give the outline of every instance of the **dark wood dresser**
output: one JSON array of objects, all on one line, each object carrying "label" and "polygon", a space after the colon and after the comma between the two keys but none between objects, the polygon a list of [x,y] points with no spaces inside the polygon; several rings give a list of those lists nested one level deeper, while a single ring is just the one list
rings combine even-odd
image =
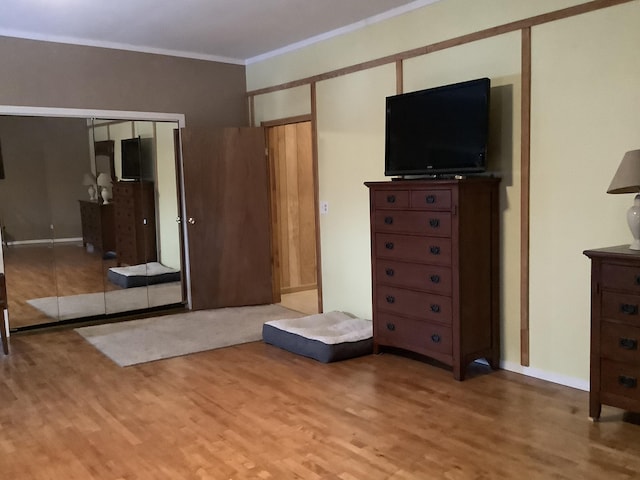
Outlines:
[{"label": "dark wood dresser", "polygon": [[97,250],[102,253],[116,250],[114,204],[102,204],[92,201],[79,200],[80,206],[83,246],[90,244]]},{"label": "dark wood dresser", "polygon": [[134,265],[157,261],[156,240],[155,195],[153,182],[114,182],[113,187],[113,202],[115,209],[115,220],[116,252],[118,265]]},{"label": "dark wood dresser", "polygon": [[463,381],[467,364],[484,357],[493,368],[498,368],[500,355],[499,314],[499,179],[491,177],[474,177],[460,180],[405,180],[386,182],[369,182],[365,184],[370,190],[373,293],[374,350],[378,353],[382,347],[395,347],[428,356],[452,367],[454,378]]},{"label": "dark wood dresser", "polygon": [[629,250],[628,245],[618,246],[584,251],[591,260],[591,344],[590,367],[590,397],[589,416],[596,421],[600,417],[602,403],[634,412],[640,412],[640,389],[638,382],[640,375],[640,352],[639,348],[640,332],[640,251]]}]

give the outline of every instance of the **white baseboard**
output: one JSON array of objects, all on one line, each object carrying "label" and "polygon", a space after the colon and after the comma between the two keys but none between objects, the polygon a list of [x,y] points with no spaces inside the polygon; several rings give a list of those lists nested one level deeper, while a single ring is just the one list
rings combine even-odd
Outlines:
[{"label": "white baseboard", "polygon": [[590,383],[582,379],[567,376],[530,367],[525,367],[519,364],[508,362],[501,362],[500,365],[502,369],[532,377],[584,391],[589,391]]},{"label": "white baseboard", "polygon": [[52,243],[56,244],[61,243],[73,243],[82,241],[82,237],[72,237],[68,238],[43,239],[16,241],[7,242],[7,246],[31,245]]}]

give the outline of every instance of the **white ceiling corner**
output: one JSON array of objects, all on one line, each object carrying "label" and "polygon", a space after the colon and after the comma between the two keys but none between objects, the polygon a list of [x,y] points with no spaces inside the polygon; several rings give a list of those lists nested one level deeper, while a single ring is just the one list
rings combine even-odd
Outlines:
[{"label": "white ceiling corner", "polygon": [[5,36],[136,51],[239,64],[252,63],[375,23],[442,0],[203,0],[0,0],[0,35]]}]

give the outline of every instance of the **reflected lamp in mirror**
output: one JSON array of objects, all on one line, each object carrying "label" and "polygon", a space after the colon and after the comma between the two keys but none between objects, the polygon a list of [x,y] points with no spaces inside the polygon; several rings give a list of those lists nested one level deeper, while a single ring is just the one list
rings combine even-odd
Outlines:
[{"label": "reflected lamp in mirror", "polygon": [[97,197],[96,180],[95,176],[91,173],[85,173],[83,177],[82,185],[88,186],[88,192],[90,201],[97,201]]},{"label": "reflected lamp in mirror", "polygon": [[103,204],[109,204],[109,202],[112,198],[112,190],[111,192],[112,184],[112,179],[108,173],[99,173],[97,180],[97,184],[100,188],[100,194],[103,200]]},{"label": "reflected lamp in mirror", "polygon": [[634,150],[626,152],[615,174],[606,193],[618,194],[623,193],[635,193],[634,204],[627,210],[627,221],[633,237],[633,240],[629,247],[632,250],[640,250],[640,150]]}]

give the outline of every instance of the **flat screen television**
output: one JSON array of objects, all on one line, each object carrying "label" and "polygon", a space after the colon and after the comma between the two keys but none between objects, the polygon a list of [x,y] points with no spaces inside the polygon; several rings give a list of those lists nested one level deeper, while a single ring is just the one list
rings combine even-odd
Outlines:
[{"label": "flat screen television", "polygon": [[139,137],[127,139],[121,139],[121,179],[127,181],[153,180],[153,176],[150,145],[152,139],[148,139]]},{"label": "flat screen television", "polygon": [[490,81],[487,77],[448,85],[387,97],[386,104],[385,176],[422,176],[427,175],[480,173],[486,171],[486,161],[489,117]]}]

